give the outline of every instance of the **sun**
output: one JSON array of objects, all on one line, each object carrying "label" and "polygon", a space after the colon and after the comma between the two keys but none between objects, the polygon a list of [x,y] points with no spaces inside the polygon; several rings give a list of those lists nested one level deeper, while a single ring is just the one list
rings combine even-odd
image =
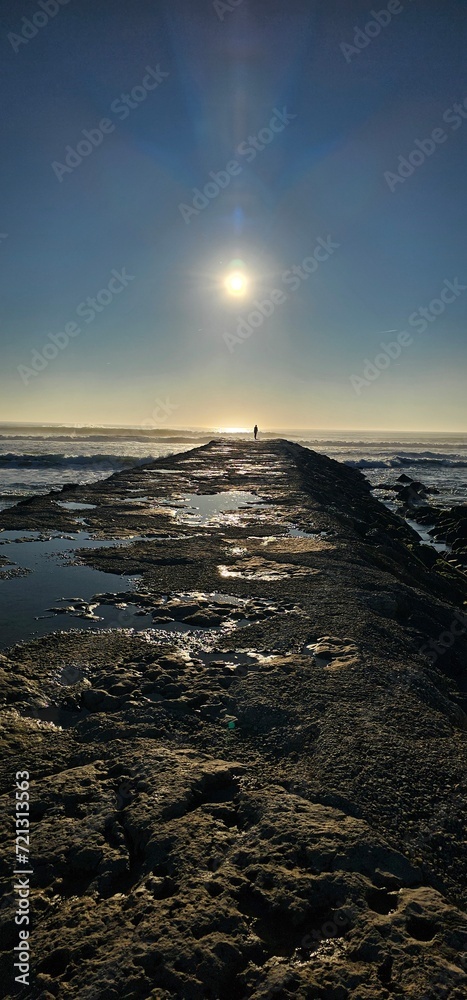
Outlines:
[{"label": "sun", "polygon": [[225,286],[228,293],[233,296],[242,297],[246,293],[248,285],[246,277],[239,271],[233,271],[229,273],[225,279]]}]

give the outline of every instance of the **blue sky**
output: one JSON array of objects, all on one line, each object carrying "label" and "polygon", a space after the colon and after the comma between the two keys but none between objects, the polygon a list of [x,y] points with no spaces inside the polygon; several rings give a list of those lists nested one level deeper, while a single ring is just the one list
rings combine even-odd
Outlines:
[{"label": "blue sky", "polygon": [[[38,1],[17,4],[1,3],[4,156],[1,165],[0,252],[1,420],[142,424],[158,416],[176,426],[242,425],[441,430],[466,430],[465,387],[467,291],[462,291],[399,355],[373,379],[365,378],[365,364],[381,355],[381,345],[406,329],[409,316],[438,298],[445,280],[467,284],[465,168],[467,117],[454,130],[448,109],[467,98],[465,4],[453,1],[425,3],[405,0],[378,34],[371,11],[388,11],[388,4],[243,1],[218,13],[212,2],[138,2],[134,9],[119,0],[69,0],[43,27],[23,27],[41,8]],[[179,208],[232,160],[241,166],[223,190],[186,223]],[[438,127],[447,137],[392,192],[385,177]],[[226,338],[275,288],[287,295],[245,340],[227,347]],[[293,290],[284,285],[283,274],[314,253],[319,237],[340,246]],[[55,167],[104,118],[110,129],[91,153],[66,173]],[[77,306],[108,288],[114,271],[132,276],[87,323],[76,316]],[[276,109],[294,117],[250,158],[237,150],[267,128]],[[81,330],[37,371],[46,345],[73,321]],[[223,285],[235,259],[249,284],[244,298],[229,297]],[[158,77],[162,79],[137,106],[123,111],[120,96]],[[371,22],[367,43],[358,52],[341,49]],[[34,36],[18,44],[20,31]]]}]

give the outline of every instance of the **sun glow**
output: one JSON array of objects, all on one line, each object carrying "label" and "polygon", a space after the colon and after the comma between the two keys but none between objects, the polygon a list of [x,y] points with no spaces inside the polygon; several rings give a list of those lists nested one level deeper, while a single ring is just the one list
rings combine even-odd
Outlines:
[{"label": "sun glow", "polygon": [[250,433],[250,429],[246,427],[242,426],[229,426],[227,427],[221,427],[217,428],[217,433],[229,435]]},{"label": "sun glow", "polygon": [[241,296],[245,295],[248,284],[247,280],[243,274],[239,271],[230,272],[225,279],[225,287],[230,295],[241,297]]}]

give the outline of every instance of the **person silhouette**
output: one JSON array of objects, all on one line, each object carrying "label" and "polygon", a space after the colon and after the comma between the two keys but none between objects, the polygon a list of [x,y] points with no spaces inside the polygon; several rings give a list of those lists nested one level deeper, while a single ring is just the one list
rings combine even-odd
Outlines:
[{"label": "person silhouette", "polygon": [[256,441],[258,432],[258,428],[257,424],[255,424],[253,432],[254,434],[254,438]]}]

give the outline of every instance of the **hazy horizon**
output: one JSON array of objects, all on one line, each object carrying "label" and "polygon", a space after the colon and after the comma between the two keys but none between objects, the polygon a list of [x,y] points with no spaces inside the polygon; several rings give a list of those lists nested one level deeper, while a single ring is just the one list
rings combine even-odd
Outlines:
[{"label": "hazy horizon", "polygon": [[[100,430],[107,431],[128,430],[161,435],[184,431],[188,433],[196,432],[215,433],[224,435],[246,434],[251,433],[252,428],[247,426],[231,427],[219,427],[218,425],[172,424],[170,426],[148,427],[143,424],[115,424],[52,422],[46,421],[35,422],[15,421],[0,421],[0,430],[8,428],[19,429],[57,429],[74,431],[85,430]],[[282,431],[293,433],[346,434],[397,434],[410,436],[416,434],[422,436],[431,437],[448,435],[457,436],[467,435],[467,430],[460,428],[432,429],[389,427],[384,428],[380,427],[317,427],[269,426],[260,427],[260,432],[269,434]]]}]

